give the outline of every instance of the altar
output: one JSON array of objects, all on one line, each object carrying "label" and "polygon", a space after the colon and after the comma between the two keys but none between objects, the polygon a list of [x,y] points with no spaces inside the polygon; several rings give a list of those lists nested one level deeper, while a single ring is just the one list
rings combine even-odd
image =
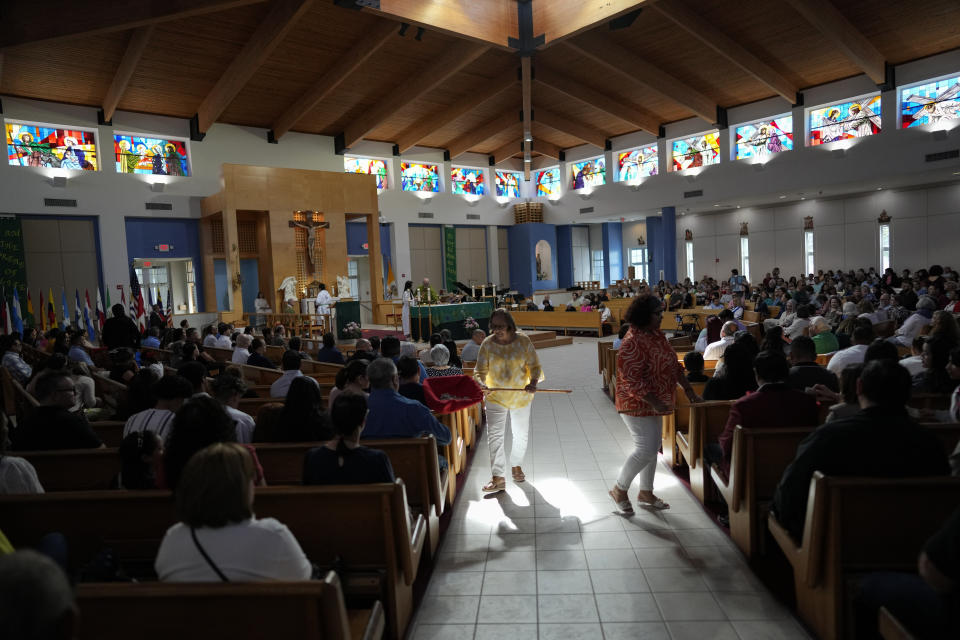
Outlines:
[{"label": "altar", "polygon": [[361,324],[360,311],[360,305],[359,301],[353,300],[344,300],[339,302],[334,306],[335,312],[336,336],[338,340],[352,339],[356,336],[347,336],[344,332],[347,324],[353,322],[359,325]]},{"label": "altar", "polygon": [[464,326],[465,320],[469,317],[473,318],[478,324],[480,328],[489,333],[489,319],[494,307],[490,302],[471,302],[473,303],[442,304],[415,306],[410,307],[411,331],[414,340],[428,341],[431,331],[435,333],[443,329],[449,329],[454,339],[465,339],[470,337],[470,332]]}]

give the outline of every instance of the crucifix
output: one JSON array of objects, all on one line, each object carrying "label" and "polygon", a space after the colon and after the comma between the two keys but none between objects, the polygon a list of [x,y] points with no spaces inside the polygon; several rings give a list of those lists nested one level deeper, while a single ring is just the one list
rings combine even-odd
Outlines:
[{"label": "crucifix", "polygon": [[318,229],[326,229],[330,227],[330,222],[313,222],[312,215],[308,215],[306,222],[289,221],[287,225],[291,228],[297,227],[305,229],[307,233],[307,241],[306,246],[311,268],[313,274],[319,274],[320,266],[320,259],[319,250],[316,245],[316,235]]}]

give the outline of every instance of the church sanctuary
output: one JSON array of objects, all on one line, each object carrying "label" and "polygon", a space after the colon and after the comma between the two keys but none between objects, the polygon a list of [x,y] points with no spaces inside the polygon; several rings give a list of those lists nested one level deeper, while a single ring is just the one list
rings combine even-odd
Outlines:
[{"label": "church sanctuary", "polygon": [[946,640],[960,635],[960,0],[836,0],[1,0],[0,118],[7,149],[0,182],[0,638],[17,640]]}]

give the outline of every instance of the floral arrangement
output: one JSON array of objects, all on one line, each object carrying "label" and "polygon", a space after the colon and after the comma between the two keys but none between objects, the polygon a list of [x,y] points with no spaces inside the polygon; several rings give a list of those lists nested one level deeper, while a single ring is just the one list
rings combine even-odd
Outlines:
[{"label": "floral arrangement", "polygon": [[472,317],[467,316],[464,321],[464,329],[468,331],[472,331],[479,328],[479,323]]},{"label": "floral arrangement", "polygon": [[351,321],[345,325],[343,329],[343,333],[346,337],[351,338],[357,339],[363,336],[362,335],[361,326],[356,322]]}]

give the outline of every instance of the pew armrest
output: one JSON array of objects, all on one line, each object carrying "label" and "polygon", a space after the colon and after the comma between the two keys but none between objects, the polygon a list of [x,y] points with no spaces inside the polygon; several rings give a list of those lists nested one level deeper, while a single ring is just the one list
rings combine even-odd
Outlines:
[{"label": "pew armrest", "polygon": [[881,637],[885,640],[915,640],[915,636],[909,632],[893,614],[885,607],[881,607],[878,614],[878,630]]},{"label": "pew armrest", "polygon": [[710,472],[712,480],[729,508],[730,512],[734,512],[739,511],[739,506],[740,500],[734,483],[736,476],[733,474],[731,465],[731,477],[725,477],[717,463],[711,465]]},{"label": "pew armrest", "polygon": [[404,574],[404,578],[407,585],[412,585],[415,580],[426,537],[427,530],[426,521],[422,514],[412,515],[407,500],[405,486],[402,479],[395,480],[392,504],[394,528],[394,534],[400,566]]},{"label": "pew armrest", "polygon": [[350,638],[353,640],[381,640],[385,627],[385,614],[381,602],[377,600],[370,609],[357,610],[353,609],[347,611],[350,630]]},{"label": "pew armrest", "polygon": [[816,587],[820,578],[820,567],[822,562],[824,534],[823,529],[827,517],[826,490],[826,477],[817,470],[811,479],[803,535],[803,544],[798,545],[787,530],[779,522],[773,512],[768,513],[768,528],[793,568],[796,580],[802,580],[807,587]]}]

